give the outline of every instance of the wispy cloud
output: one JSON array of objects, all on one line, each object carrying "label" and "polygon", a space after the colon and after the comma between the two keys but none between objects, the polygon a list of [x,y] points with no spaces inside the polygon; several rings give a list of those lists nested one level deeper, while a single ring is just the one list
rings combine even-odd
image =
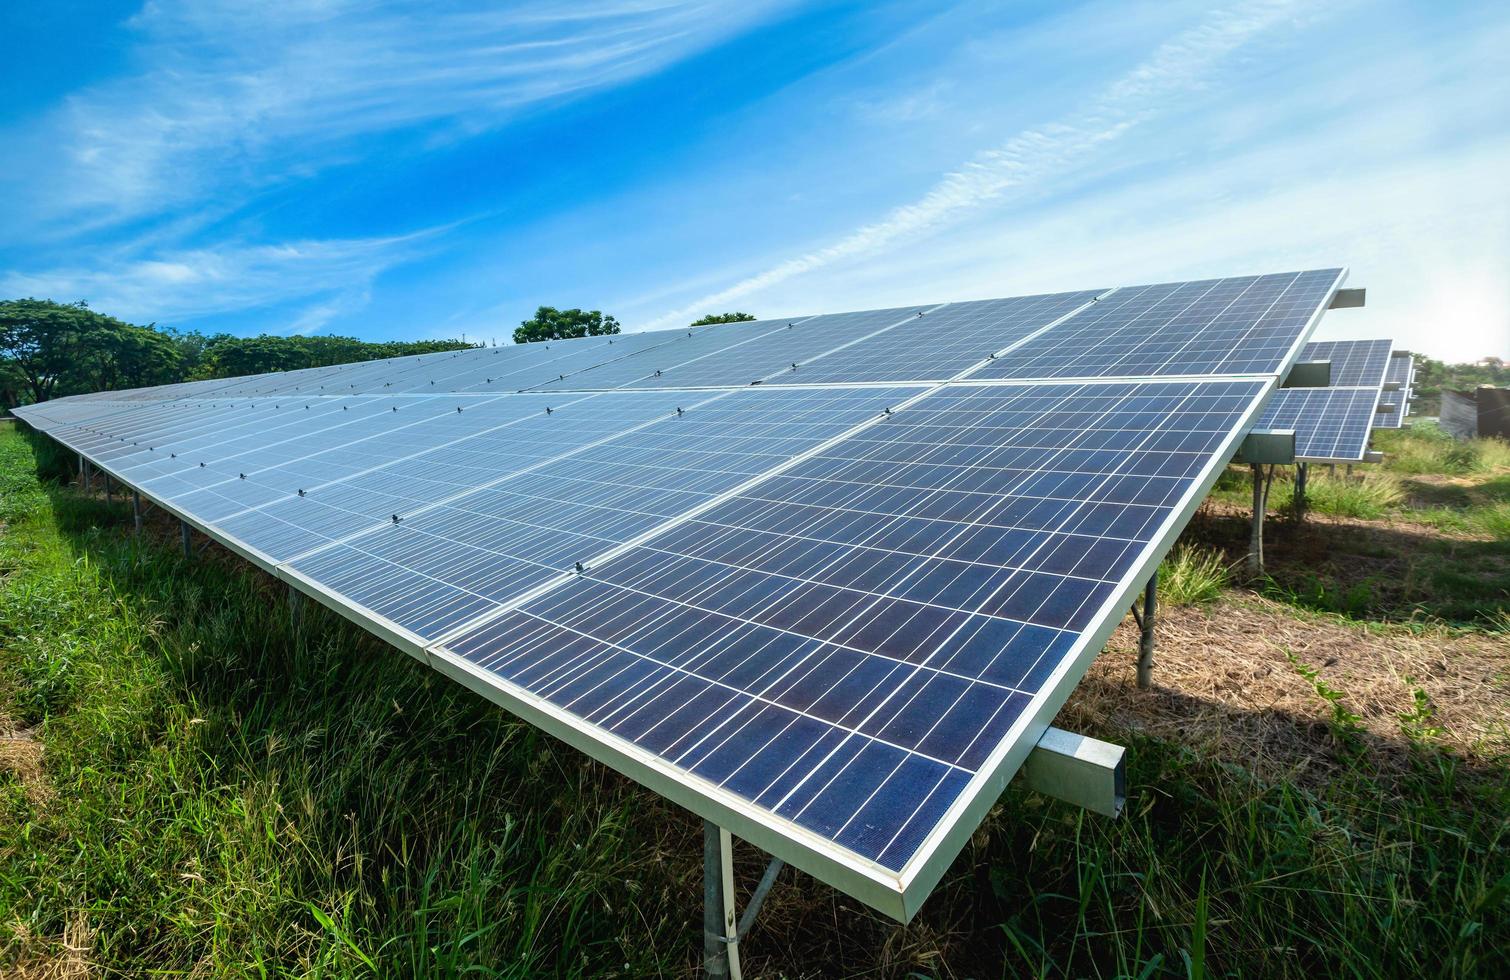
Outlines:
[{"label": "wispy cloud", "polygon": [[958,170],[945,175],[920,199],[893,209],[880,220],[863,226],[832,243],[782,262],[646,323],[647,328],[679,322],[701,310],[720,309],[735,301],[791,279],[904,242],[948,224],[1015,193],[1024,194],[1093,157],[1149,119],[1167,110],[1174,96],[1200,86],[1239,48],[1279,25],[1296,22],[1298,5],[1292,0],[1263,0],[1217,11],[1199,25],[1182,32],[1160,45],[1147,59],[1106,86],[1083,108],[1060,120],[1018,133],[1000,145],[982,152]]},{"label": "wispy cloud", "polygon": [[517,4],[433,5],[327,0],[248,5],[231,0],[152,0],[131,24],[142,40],[136,61],[153,67],[76,94],[32,132],[12,135],[25,145],[57,147],[63,152],[29,155],[48,169],[12,170],[12,179],[29,184],[40,218],[88,229],[200,201],[227,187],[241,193],[365,155],[352,141],[367,135],[428,127],[428,140],[485,130],[508,121],[527,108],[633,80],[706,48],[786,5],[780,0],[732,4],[667,0],[536,0]]},{"label": "wispy cloud", "polygon": [[288,332],[308,333],[365,304],[371,282],[384,270],[421,253],[434,231],[398,237],[294,242],[273,245],[223,245],[211,248],[163,252],[151,258],[103,259],[88,266],[56,268],[34,273],[16,272],[0,275],[0,295],[29,296],[66,301],[81,299],[126,319],[183,322],[197,317],[307,303],[280,328]]}]

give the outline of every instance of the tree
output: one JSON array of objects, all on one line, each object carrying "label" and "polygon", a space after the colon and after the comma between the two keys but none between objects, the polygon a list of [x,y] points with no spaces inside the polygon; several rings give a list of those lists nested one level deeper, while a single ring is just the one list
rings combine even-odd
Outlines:
[{"label": "tree", "polygon": [[742,312],[728,312],[721,314],[708,314],[688,324],[693,327],[707,325],[733,322],[752,321],[757,319],[754,315]]},{"label": "tree", "polygon": [[34,402],[124,384],[130,386],[160,383],[178,379],[178,353],[171,341],[150,327],[137,326],[91,310],[84,301],[68,304],[30,298],[0,302],[0,358],[22,379],[22,389]]},{"label": "tree", "polygon": [[520,344],[547,340],[556,340],[581,337],[620,334],[620,323],[611,316],[604,316],[599,310],[585,311],[578,309],[559,310],[549,306],[540,306],[532,319],[523,321],[513,334],[513,341]]}]

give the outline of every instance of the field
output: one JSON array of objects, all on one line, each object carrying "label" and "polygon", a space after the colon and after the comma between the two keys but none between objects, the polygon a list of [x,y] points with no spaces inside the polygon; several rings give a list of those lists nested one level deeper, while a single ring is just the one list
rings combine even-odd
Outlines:
[{"label": "field", "polygon": [[[217,547],[184,560],[174,525],[152,513],[138,541],[127,507],[69,484],[69,459],[45,440],[0,428],[0,973],[20,977],[129,976],[692,975],[701,929],[701,823],[309,603],[297,633],[281,586]],[[785,871],[742,951],[750,976],[1500,976],[1510,943],[1510,449],[1499,443],[1456,444],[1420,425],[1375,439],[1389,460],[1348,477],[1314,472],[1308,519],[1288,520],[1288,483],[1273,488],[1266,578],[1243,579],[1248,484],[1234,468],[1200,512],[1165,568],[1154,692],[1134,689],[1135,632],[1125,623],[1065,710],[1059,724],[1129,746],[1129,812],[1115,823],[1012,787],[913,923],[901,928],[801,874]],[[761,873],[761,855],[739,850],[745,888]]]}]

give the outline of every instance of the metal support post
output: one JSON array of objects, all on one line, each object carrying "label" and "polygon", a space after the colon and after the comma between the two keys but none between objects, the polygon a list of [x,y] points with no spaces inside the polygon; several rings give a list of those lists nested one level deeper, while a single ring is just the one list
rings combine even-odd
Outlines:
[{"label": "metal support post", "polygon": [[1263,526],[1266,508],[1266,484],[1263,465],[1250,464],[1253,482],[1253,507],[1249,549],[1247,557],[1247,572],[1255,578],[1262,574],[1263,566]]},{"label": "metal support post", "polygon": [[753,893],[743,915],[736,915],[736,901],[732,857],[732,835],[726,830],[704,820],[704,971],[706,976],[723,980],[742,980],[738,943],[748,934],[761,907],[785,864],[778,858],[772,858]]},{"label": "metal support post", "polygon": [[142,515],[141,501],[139,492],[132,490],[132,506],[134,525],[134,532],[138,537],[141,533],[143,520]]},{"label": "metal support post", "polygon": [[105,494],[107,506],[113,505],[113,487],[111,478],[107,473],[104,477]]},{"label": "metal support post", "polygon": [[731,976],[731,959],[725,929],[723,866],[727,853],[723,838],[725,832],[714,823],[704,820],[704,918],[703,922],[704,954],[704,972],[707,977],[722,980]]},{"label": "metal support post", "polygon": [[288,584],[288,597],[291,624],[296,640],[302,639],[302,618],[304,595],[291,584]]},{"label": "metal support post", "polygon": [[1139,653],[1137,667],[1137,687],[1142,690],[1149,690],[1152,686],[1153,655],[1155,643],[1154,628],[1155,620],[1158,573],[1156,569],[1149,579],[1145,587],[1141,612],[1137,606],[1133,606],[1133,615],[1140,629]]},{"label": "metal support post", "polygon": [[192,559],[192,543],[191,536],[192,532],[191,527],[186,521],[181,520],[180,525],[182,547],[185,559]]},{"label": "metal support post", "polygon": [[1306,495],[1308,487],[1308,462],[1297,462],[1294,485],[1293,504],[1294,519],[1298,523],[1303,522],[1305,517],[1307,501]]},{"label": "metal support post", "polygon": [[92,468],[87,459],[82,461],[83,481],[84,492],[88,493],[92,491]]}]

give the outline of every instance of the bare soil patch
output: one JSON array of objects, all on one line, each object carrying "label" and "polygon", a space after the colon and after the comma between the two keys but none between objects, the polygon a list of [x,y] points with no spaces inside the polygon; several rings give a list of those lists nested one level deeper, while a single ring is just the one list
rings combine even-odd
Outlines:
[{"label": "bare soil patch", "polygon": [[1461,757],[1490,777],[1505,778],[1505,760],[1510,754],[1510,637],[1354,624],[1334,617],[1298,616],[1293,608],[1252,595],[1237,595],[1209,607],[1160,610],[1153,691],[1136,689],[1137,631],[1129,619],[1118,630],[1059,716],[1060,726],[1109,735],[1132,731],[1166,739],[1245,767],[1266,779],[1287,778],[1314,785],[1344,763],[1332,706],[1294,662],[1320,669],[1319,679],[1342,694],[1337,704],[1358,717],[1359,734],[1370,742],[1364,759],[1383,775],[1408,771],[1415,748],[1424,741]]}]

